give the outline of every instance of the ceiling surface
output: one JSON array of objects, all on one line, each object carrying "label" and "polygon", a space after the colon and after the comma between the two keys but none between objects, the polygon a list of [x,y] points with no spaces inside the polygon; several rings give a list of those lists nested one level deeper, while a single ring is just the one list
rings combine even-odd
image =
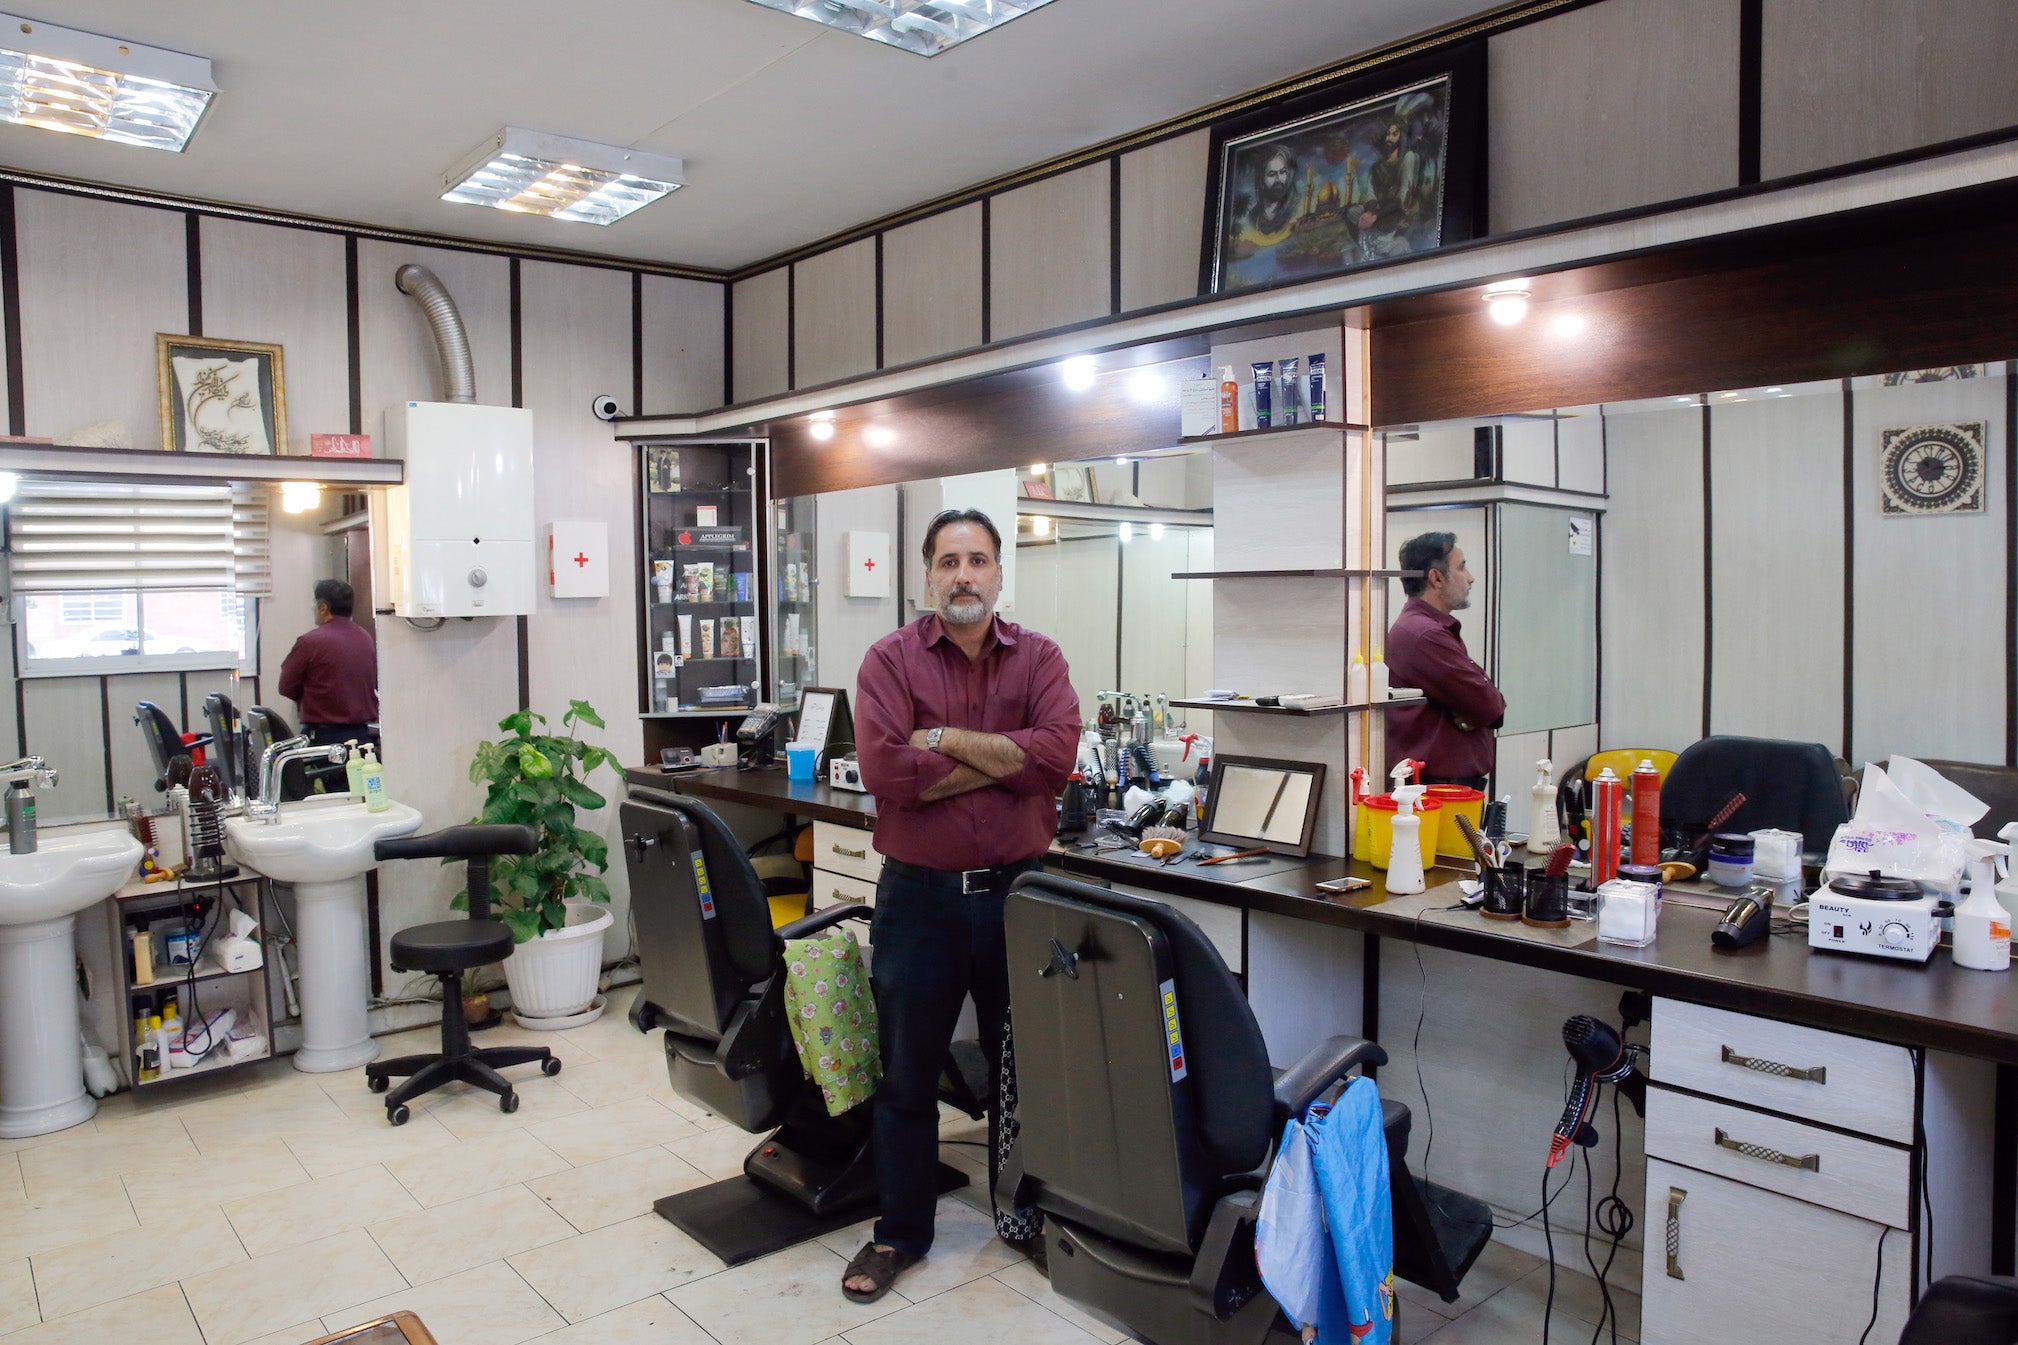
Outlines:
[{"label": "ceiling surface", "polygon": [[[14,1],[19,16],[208,57],[220,92],[187,151],[178,155],[0,123],[0,166],[386,227],[730,270],[912,205],[1504,4],[1504,0],[1274,0],[1264,7],[1185,0],[1060,0],[930,60],[740,0],[602,0],[566,5],[518,0],[361,0],[173,6],[129,0]],[[617,223],[602,228],[441,202],[441,174],[504,124],[685,158],[687,187]]]}]

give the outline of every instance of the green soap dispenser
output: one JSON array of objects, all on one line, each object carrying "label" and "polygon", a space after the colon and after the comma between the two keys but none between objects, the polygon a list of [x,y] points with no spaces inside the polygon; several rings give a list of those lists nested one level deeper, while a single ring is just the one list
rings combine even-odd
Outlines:
[{"label": "green soap dispenser", "polygon": [[363,772],[365,761],[357,740],[347,740],[346,776],[349,795],[358,799],[364,799]]},{"label": "green soap dispenser", "polygon": [[366,809],[370,812],[383,812],[390,808],[391,800],[385,789],[382,766],[376,758],[374,749],[368,743],[363,750],[365,754],[360,776]]}]

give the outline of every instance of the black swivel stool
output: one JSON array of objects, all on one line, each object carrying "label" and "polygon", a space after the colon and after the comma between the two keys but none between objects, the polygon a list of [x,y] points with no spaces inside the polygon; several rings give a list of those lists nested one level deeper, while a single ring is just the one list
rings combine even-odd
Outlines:
[{"label": "black swivel stool", "polygon": [[492,856],[532,854],[538,849],[538,832],[525,825],[464,825],[409,837],[380,839],[373,849],[378,860],[441,858],[467,859],[468,917],[414,927],[396,933],[391,942],[391,968],[437,975],[443,987],[442,1049],[439,1054],[407,1056],[364,1066],[371,1091],[386,1092],[391,1076],[406,1080],[384,1098],[389,1122],[397,1126],[409,1120],[408,1100],[457,1079],[499,1094],[501,1112],[515,1112],[519,1102],[512,1083],[498,1071],[509,1066],[538,1062],[544,1075],[556,1075],[563,1064],[546,1048],[518,1047],[473,1048],[460,1007],[462,974],[511,955],[515,939],[509,927],[490,917],[488,867]]}]

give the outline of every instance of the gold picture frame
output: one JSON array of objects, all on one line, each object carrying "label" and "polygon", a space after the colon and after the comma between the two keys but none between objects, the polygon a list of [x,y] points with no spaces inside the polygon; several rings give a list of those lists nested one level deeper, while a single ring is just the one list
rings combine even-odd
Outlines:
[{"label": "gold picture frame", "polygon": [[166,451],[251,455],[286,455],[288,443],[282,346],[272,344],[160,333],[155,334],[161,443]]}]

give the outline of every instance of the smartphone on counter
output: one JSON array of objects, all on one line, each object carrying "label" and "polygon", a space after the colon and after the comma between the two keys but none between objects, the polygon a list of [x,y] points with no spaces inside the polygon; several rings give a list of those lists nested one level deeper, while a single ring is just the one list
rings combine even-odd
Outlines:
[{"label": "smartphone on counter", "polygon": [[1330,894],[1338,894],[1351,892],[1371,887],[1371,880],[1365,878],[1347,877],[1318,882],[1315,886],[1318,891]]}]

